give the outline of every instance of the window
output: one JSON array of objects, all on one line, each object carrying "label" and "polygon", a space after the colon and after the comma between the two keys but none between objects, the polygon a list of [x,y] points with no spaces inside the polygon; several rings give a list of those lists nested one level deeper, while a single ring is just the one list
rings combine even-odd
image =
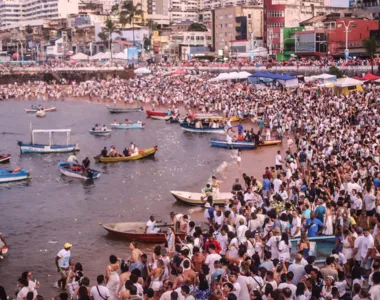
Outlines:
[{"label": "window", "polygon": [[284,17],[284,12],[282,11],[271,11],[267,13],[267,16],[270,17]]},{"label": "window", "polygon": [[232,22],[231,24],[230,22],[228,25],[228,28],[232,28],[233,26]]},{"label": "window", "polygon": [[251,19],[251,14],[248,14],[248,19]]}]

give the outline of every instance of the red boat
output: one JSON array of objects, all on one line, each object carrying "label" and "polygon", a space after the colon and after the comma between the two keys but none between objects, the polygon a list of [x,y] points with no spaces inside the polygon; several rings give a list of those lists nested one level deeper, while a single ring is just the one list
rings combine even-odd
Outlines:
[{"label": "red boat", "polygon": [[164,117],[167,116],[167,112],[158,112],[147,110],[146,109],[146,113],[148,117],[153,116],[160,116]]},{"label": "red boat", "polygon": [[0,163],[2,163],[9,162],[11,157],[11,154],[0,154]]},{"label": "red boat", "polygon": [[5,241],[1,235],[0,236],[0,256],[7,254],[8,250],[8,247]]},{"label": "red boat", "polygon": [[[161,228],[161,232],[157,233],[145,233],[146,223],[140,222],[125,222],[123,223],[116,223],[102,224],[103,228],[107,230],[110,234],[116,237],[123,238],[127,240],[148,243],[165,243],[166,239],[166,229],[171,225],[156,225]],[[176,237],[177,242],[179,238],[184,239],[186,234],[177,234]]]}]

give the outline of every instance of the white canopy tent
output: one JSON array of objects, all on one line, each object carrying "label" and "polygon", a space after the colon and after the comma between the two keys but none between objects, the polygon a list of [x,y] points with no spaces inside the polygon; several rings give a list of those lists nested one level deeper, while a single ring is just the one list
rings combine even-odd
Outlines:
[{"label": "white canopy tent", "polygon": [[213,82],[229,80],[246,79],[251,75],[251,74],[245,71],[241,72],[222,73],[220,74],[216,77],[209,80],[207,81],[209,82]]},{"label": "white canopy tent", "polygon": [[244,71],[238,73],[239,77],[239,79],[247,79],[251,74],[251,73]]},{"label": "white canopy tent", "polygon": [[105,52],[103,55],[102,59],[111,59],[111,53],[109,52]]},{"label": "white canopy tent", "polygon": [[140,67],[142,68],[139,68],[135,70],[134,71],[135,74],[138,74],[142,75],[147,74],[151,74],[151,70],[149,70],[149,69],[145,67]]},{"label": "white canopy tent", "polygon": [[89,58],[91,60],[98,60],[103,59],[104,54],[103,52],[99,52]]},{"label": "white canopy tent", "polygon": [[335,75],[327,74],[319,74],[321,75],[317,75],[303,78],[305,79],[305,82],[309,82],[319,80],[324,80],[322,81],[327,82],[336,81],[336,77]]},{"label": "white canopy tent", "polygon": [[116,59],[124,59],[122,60],[127,59],[125,55],[125,53],[121,52],[117,53],[114,57]]},{"label": "white canopy tent", "polygon": [[88,60],[89,56],[83,53],[78,53],[70,57],[70,60]]},{"label": "white canopy tent", "polygon": [[364,82],[362,81],[347,77],[342,79],[337,80],[337,82],[335,84],[336,87],[342,87],[340,88],[347,87],[356,86],[360,85],[359,86],[363,85]]}]

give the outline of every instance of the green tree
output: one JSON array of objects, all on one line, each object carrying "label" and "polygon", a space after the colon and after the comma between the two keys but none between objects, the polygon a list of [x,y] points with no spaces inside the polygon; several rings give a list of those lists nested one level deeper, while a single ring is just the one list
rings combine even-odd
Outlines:
[{"label": "green tree", "polygon": [[343,74],[340,69],[335,66],[331,66],[329,69],[328,73],[332,75],[334,75],[338,78],[342,78],[343,76]]},{"label": "green tree", "polygon": [[139,16],[143,16],[143,11],[141,8],[141,3],[134,5],[132,1],[125,1],[121,6],[120,17],[118,18],[127,24],[133,25],[132,26],[133,39],[133,43],[135,42],[134,27],[134,21],[135,17]]},{"label": "green tree", "polygon": [[372,70],[371,71],[373,75],[373,62],[374,56],[376,52],[377,48],[377,44],[376,39],[375,37],[370,37],[372,38],[362,40],[362,44],[364,49],[365,49],[368,56],[369,57],[371,58],[371,66]]},{"label": "green tree", "polygon": [[189,26],[188,31],[192,31],[203,32],[208,31],[207,27],[203,24],[199,23],[193,23]]},{"label": "green tree", "polygon": [[111,54],[111,61],[113,55],[111,47],[112,41],[112,35],[113,33],[117,33],[121,34],[121,32],[119,28],[117,26],[115,22],[114,23],[110,17],[109,16],[106,20],[104,25],[106,25],[102,28],[102,32],[97,35],[104,41],[104,38],[107,37],[106,39],[108,40],[108,48]]}]

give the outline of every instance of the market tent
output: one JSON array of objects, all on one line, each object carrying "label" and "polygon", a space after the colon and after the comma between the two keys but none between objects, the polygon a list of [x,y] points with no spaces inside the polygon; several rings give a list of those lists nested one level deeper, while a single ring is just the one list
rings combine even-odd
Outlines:
[{"label": "market tent", "polygon": [[227,76],[227,80],[232,80],[239,79],[239,75],[238,72],[230,72],[232,73],[228,73]]},{"label": "market tent", "polygon": [[139,68],[135,70],[134,71],[135,74],[141,74],[141,75],[145,74],[149,74],[151,73],[151,69],[150,71],[149,69],[145,67],[140,67],[142,68]]},{"label": "market tent", "polygon": [[335,75],[327,74],[319,74],[321,75],[317,75],[303,78],[305,79],[305,82],[309,82],[319,80],[324,80],[322,81],[327,82],[336,81],[336,77]]},{"label": "market tent", "polygon": [[82,53],[78,53],[70,57],[71,60],[88,60],[89,57],[86,54]]},{"label": "market tent", "polygon": [[372,81],[379,80],[380,78],[380,76],[378,76],[374,75],[369,72],[366,75],[360,78],[361,77],[352,77],[355,79],[363,81]]},{"label": "market tent", "polygon": [[335,84],[336,87],[340,87],[342,88],[344,87],[359,86],[363,85],[363,83],[362,81],[347,77],[345,78],[339,79]]},{"label": "market tent", "polygon": [[251,74],[251,73],[244,71],[238,73],[239,79],[247,79]]},{"label": "market tent", "polygon": [[228,78],[229,74],[227,73],[220,73],[218,76],[207,81],[210,82],[214,82],[219,81],[228,80]]},{"label": "market tent", "polygon": [[273,78],[273,75],[271,73],[267,72],[256,72],[252,74],[248,77],[252,78],[254,77],[269,78]]},{"label": "market tent", "polygon": [[104,54],[103,52],[99,52],[89,58],[91,60],[98,60],[103,59],[104,55]]},{"label": "market tent", "polygon": [[125,53],[123,52],[121,52],[117,54],[113,57],[116,59],[127,59]]},{"label": "market tent", "polygon": [[111,53],[109,52],[105,52],[103,55],[102,59],[110,59],[111,57]]}]

